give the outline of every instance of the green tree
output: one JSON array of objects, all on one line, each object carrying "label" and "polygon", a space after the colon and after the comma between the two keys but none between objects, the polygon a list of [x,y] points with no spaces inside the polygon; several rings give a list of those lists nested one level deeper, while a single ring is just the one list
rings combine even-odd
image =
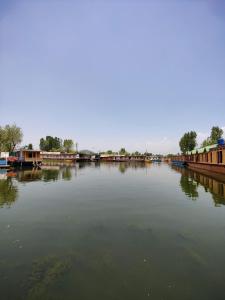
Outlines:
[{"label": "green tree", "polygon": [[39,145],[41,150],[44,151],[60,151],[62,148],[62,140],[59,138],[58,137],[46,136],[45,140],[44,138],[42,138],[40,139],[40,143]]},{"label": "green tree", "polygon": [[5,148],[6,140],[6,136],[5,131],[3,127],[0,127],[0,151],[4,151],[6,150]]},{"label": "green tree", "polygon": [[212,142],[212,144],[217,143],[218,139],[220,139],[221,138],[223,134],[223,130],[217,126],[213,126],[211,129],[211,133],[210,138]]},{"label": "green tree", "polygon": [[33,146],[30,142],[30,144],[28,144],[28,148],[29,150],[33,150]]},{"label": "green tree", "polygon": [[42,151],[45,151],[45,140],[46,139],[42,138],[41,137],[39,146]]},{"label": "green tree", "polygon": [[131,154],[137,156],[141,155],[141,153],[137,151],[136,151]]},{"label": "green tree", "polygon": [[190,151],[192,150],[196,147],[197,143],[196,141],[197,135],[195,131],[191,131],[186,133],[185,133],[180,140],[179,145],[181,150],[184,154],[188,152],[186,151]]},{"label": "green tree", "polygon": [[73,149],[74,143],[72,139],[65,139],[63,143],[63,147],[66,152],[71,152]]},{"label": "green tree", "polygon": [[12,124],[14,125],[6,125],[5,127],[1,127],[0,130],[0,145],[1,151],[5,151],[10,152],[14,150],[17,145],[21,143],[23,135],[21,128],[16,126],[16,124]]},{"label": "green tree", "polygon": [[209,137],[202,142],[202,147],[205,147],[209,145],[216,144],[220,138],[221,138],[223,134],[223,130],[217,126],[213,126],[211,129],[211,132],[210,137]]},{"label": "green tree", "polygon": [[127,153],[125,148],[121,148],[119,152],[120,155],[126,155],[126,153]]},{"label": "green tree", "polygon": [[201,147],[205,147],[213,144],[213,143],[210,137],[209,137],[203,141],[201,145]]}]

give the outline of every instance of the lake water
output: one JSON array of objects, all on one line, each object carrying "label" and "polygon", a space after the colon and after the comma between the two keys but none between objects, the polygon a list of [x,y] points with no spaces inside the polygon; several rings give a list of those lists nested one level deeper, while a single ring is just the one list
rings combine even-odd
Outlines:
[{"label": "lake water", "polygon": [[25,170],[0,176],[0,300],[34,299],[71,300],[133,300],[151,299],[158,300],[225,300],[225,294],[225,178],[216,175],[211,177],[185,169],[173,168],[166,164],[118,163],[91,163],[72,166],[47,166],[42,170]]}]

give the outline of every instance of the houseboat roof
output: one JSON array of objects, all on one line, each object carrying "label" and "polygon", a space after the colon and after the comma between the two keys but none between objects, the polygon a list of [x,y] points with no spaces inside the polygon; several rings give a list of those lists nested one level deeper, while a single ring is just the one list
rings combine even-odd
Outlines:
[{"label": "houseboat roof", "polygon": [[212,149],[216,148],[218,145],[219,144],[215,144],[211,145],[208,145],[210,146],[202,147],[197,149],[191,150],[193,151],[188,151],[187,154],[189,155],[193,154],[197,154],[198,152],[198,154],[206,152],[208,152]]}]

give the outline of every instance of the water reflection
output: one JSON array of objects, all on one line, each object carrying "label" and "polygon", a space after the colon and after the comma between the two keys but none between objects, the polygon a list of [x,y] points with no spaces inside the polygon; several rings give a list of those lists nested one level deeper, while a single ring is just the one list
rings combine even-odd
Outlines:
[{"label": "water reflection", "polygon": [[186,195],[194,200],[198,198],[199,196],[198,190],[199,186],[200,186],[204,187],[205,191],[211,193],[215,204],[215,206],[221,205],[221,204],[225,205],[225,179],[223,175],[212,173],[209,175],[206,170],[206,172],[202,171],[200,172],[187,168],[183,168],[175,166],[172,166],[172,169],[177,171],[177,172],[181,173],[180,185],[182,190]]},{"label": "water reflection", "polygon": [[17,186],[15,182],[12,178],[8,177],[10,178],[2,179],[0,181],[0,207],[10,207],[16,200],[18,196],[18,190]]},{"label": "water reflection", "polygon": [[152,166],[150,164],[146,164],[143,162],[105,162],[81,162],[76,164],[64,163],[60,162],[58,163],[50,163],[47,165],[43,165],[41,169],[37,168],[32,168],[18,169],[11,171],[7,172],[6,170],[0,174],[0,207],[6,206],[10,207],[16,200],[18,196],[18,189],[16,181],[26,184],[28,183],[37,181],[52,182],[60,180],[69,181],[74,177],[75,177],[79,174],[79,170],[82,170],[86,168],[99,168],[102,166],[105,168],[112,168],[117,169],[120,173],[124,174],[128,169],[132,169],[136,170],[145,168],[146,170]]},{"label": "water reflection", "polygon": [[150,163],[141,162],[137,162],[133,161],[134,162],[101,162],[101,164],[109,168],[117,168],[119,172],[123,174],[129,169],[137,170],[138,169],[148,169],[152,166],[151,165]]}]

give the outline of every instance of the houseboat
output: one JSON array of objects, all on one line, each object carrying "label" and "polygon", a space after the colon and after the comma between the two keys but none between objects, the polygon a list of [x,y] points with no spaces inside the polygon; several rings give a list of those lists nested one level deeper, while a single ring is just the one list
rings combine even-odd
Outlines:
[{"label": "houseboat", "polygon": [[214,172],[218,173],[225,174],[225,144],[223,139],[219,139],[217,144],[215,144],[187,152],[187,154],[174,156],[171,159],[171,163],[175,165],[178,164],[182,165],[187,165],[189,168],[199,170],[206,170],[210,172]]},{"label": "houseboat", "polygon": [[20,149],[20,150],[13,152],[8,158],[8,163],[11,165],[15,167],[17,166],[26,167],[26,166],[33,167],[37,167],[41,166],[42,162],[41,152],[38,150],[32,150],[24,149]]},{"label": "houseboat", "polygon": [[146,155],[121,155],[109,154],[111,155],[106,154],[102,154],[100,157],[100,158],[102,161],[119,162],[130,162],[134,161],[145,162],[146,157],[144,156]]},{"label": "houseboat", "polygon": [[93,161],[95,157],[95,153],[89,150],[81,150],[77,155],[76,160],[79,162],[87,162],[92,160],[93,158]]},{"label": "houseboat", "polygon": [[65,161],[75,161],[76,159],[76,154],[74,153],[68,153],[54,152],[50,152],[42,151],[41,154],[41,158],[44,160],[48,160]]}]

